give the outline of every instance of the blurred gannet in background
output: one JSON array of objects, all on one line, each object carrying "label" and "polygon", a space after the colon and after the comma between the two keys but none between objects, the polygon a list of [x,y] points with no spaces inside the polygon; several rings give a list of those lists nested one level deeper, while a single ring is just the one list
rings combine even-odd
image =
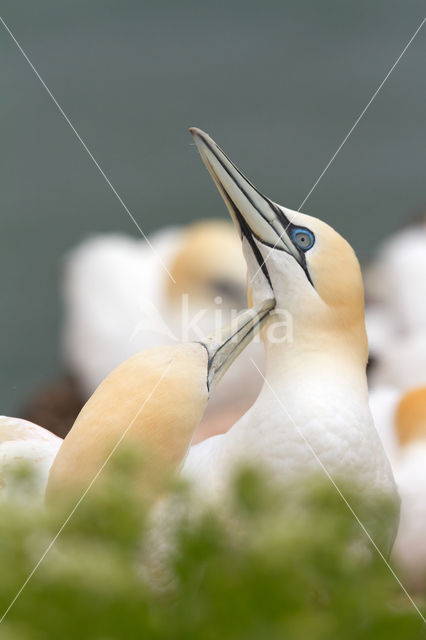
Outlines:
[{"label": "blurred gannet in background", "polygon": [[[191,224],[185,228],[174,228],[159,232],[149,238],[153,249],[142,240],[122,235],[97,236],[84,242],[70,253],[65,265],[64,278],[65,314],[63,336],[64,359],[68,370],[73,374],[81,387],[83,398],[87,399],[105,377],[118,365],[131,356],[147,348],[196,339],[214,331],[228,322],[237,312],[246,307],[246,268],[237,234],[229,222],[221,220],[207,220]],[[218,412],[219,420],[224,423],[221,430],[225,430],[226,417],[222,412],[237,412],[238,418],[254,400],[261,386],[250,364],[250,357],[254,357],[261,367],[263,351],[259,345],[252,345],[247,355],[243,355],[228,373],[224,382],[217,387],[210,401],[206,419]],[[171,277],[161,265],[159,259],[166,265]],[[216,427],[206,424],[208,431]]]},{"label": "blurred gannet in background", "polygon": [[[346,479],[360,499],[360,506],[370,495],[390,502],[393,506],[385,519],[379,509],[370,511],[364,520],[377,544],[390,553],[398,525],[399,501],[392,471],[374,426],[369,407],[366,375],[367,341],[364,320],[363,284],[359,264],[351,247],[337,232],[320,220],[279,206],[261,194],[241,173],[209,136],[197,129],[190,129],[199,152],[219,190],[241,235],[254,302],[258,304],[274,296],[278,309],[272,312],[262,333],[267,355],[266,380],[254,405],[226,434],[213,437],[191,448],[184,466],[184,474],[192,479],[201,496],[219,499],[236,464],[247,461],[269,468],[280,482],[322,471],[318,458],[334,479]],[[280,320],[279,309],[287,309],[293,319],[292,339],[279,339],[279,329],[269,330]]]},{"label": "blurred gannet in background", "polygon": [[399,232],[385,242],[372,265],[365,271],[367,298],[369,302],[366,312],[367,328],[374,363],[370,377],[370,383],[373,388],[383,385],[390,386],[402,390],[426,384],[426,219]]},{"label": "blurred gannet in background", "polygon": [[395,471],[399,467],[400,457],[400,444],[398,440],[395,418],[398,405],[404,393],[416,387],[426,384],[426,222],[424,219],[392,235],[379,250],[376,259],[365,271],[367,300],[366,315],[367,330],[373,363],[369,373],[370,395],[370,404],[377,429]]},{"label": "blurred gannet in background", "polygon": [[275,300],[267,300],[257,307],[241,312],[231,323],[211,336],[196,342],[147,349],[128,359],[107,376],[84,406],[72,428],[64,440],[50,470],[47,497],[67,487],[85,488],[96,475],[111,452],[124,435],[127,443],[146,454],[148,467],[143,467],[142,489],[146,489],[151,475],[175,470],[182,465],[193,437],[194,432],[206,408],[210,393],[231,364],[241,353],[266,320],[268,314],[275,304]]},{"label": "blurred gannet in background", "polygon": [[3,500],[9,496],[14,484],[14,469],[21,464],[28,465],[34,472],[33,484],[31,494],[43,497],[51,464],[62,443],[62,439],[43,428],[25,420],[0,415],[0,496]]},{"label": "blurred gannet in background", "polygon": [[393,552],[393,556],[404,572],[404,577],[412,589],[425,589],[426,585],[426,385],[404,394],[397,405],[395,415],[395,427],[400,447],[399,456],[394,466],[395,477],[401,496],[401,521]]},{"label": "blurred gannet in background", "polygon": [[374,420],[385,450],[389,457],[401,498],[401,520],[392,555],[400,569],[405,583],[414,590],[424,590],[426,586],[426,417],[426,386],[403,391],[394,387],[376,386],[370,392],[370,403]]}]

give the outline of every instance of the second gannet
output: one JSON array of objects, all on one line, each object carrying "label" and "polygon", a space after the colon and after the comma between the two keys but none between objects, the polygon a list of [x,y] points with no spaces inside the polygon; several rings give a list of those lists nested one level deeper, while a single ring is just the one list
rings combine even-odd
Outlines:
[{"label": "second gannet", "polygon": [[[57,401],[54,417],[64,436],[77,416],[76,407],[80,401],[80,408],[106,376],[123,361],[144,349],[193,340],[210,333],[229,322],[234,315],[245,307],[246,269],[239,239],[231,222],[219,219],[205,219],[180,227],[166,228],[150,235],[147,241],[119,234],[103,234],[87,239],[69,252],[63,269],[64,324],[62,334],[64,363],[75,384],[62,385],[70,392],[72,417]],[[206,431],[231,425],[233,421],[228,414],[241,416],[252,403],[260,390],[259,378],[249,364],[252,356],[263,369],[263,350],[260,344],[252,344],[228,372],[225,380],[218,384],[209,400],[208,408],[196,436],[201,439]],[[56,401],[56,387],[41,400],[38,395],[24,415],[37,422],[50,417],[49,412],[39,410]]]},{"label": "second gannet", "polygon": [[[231,309],[241,310],[245,305],[245,267],[238,238],[229,222],[222,220],[205,220],[180,228],[165,229],[150,236],[149,243],[137,238],[118,234],[100,235],[88,239],[71,251],[66,260],[63,277],[63,289],[65,312],[63,335],[64,362],[76,377],[87,399],[106,376],[123,361],[146,348],[161,346],[194,339],[198,337],[190,323],[198,313],[197,326],[205,336],[216,328],[215,315],[221,310],[223,319],[219,326],[229,322]],[[190,327],[182,327],[185,321]],[[221,298],[220,305],[214,301]]]},{"label": "second gannet", "polygon": [[140,491],[148,493],[154,488],[154,498],[158,491],[157,480],[181,467],[191,443],[194,432],[205,410],[212,390],[232,363],[241,353],[264,323],[276,301],[270,299],[253,308],[243,311],[228,325],[200,341],[147,349],[131,357],[112,371],[98,387],[82,409],[73,426],[65,438],[50,470],[46,496],[60,495],[64,489],[85,489],[100,473],[109,457],[125,437],[124,445],[134,447],[146,458],[141,468]]},{"label": "second gannet", "polygon": [[[242,174],[208,135],[194,127],[191,132],[203,160],[223,198],[241,236],[254,302],[258,303],[274,296],[278,310],[271,313],[262,334],[267,356],[265,383],[254,405],[226,434],[213,437],[191,448],[183,472],[192,479],[200,494],[214,499],[221,495],[236,464],[246,461],[268,468],[279,481],[293,480],[325,469],[332,478],[344,480],[350,484],[361,505],[373,496],[392,504],[386,516],[373,508],[363,517],[374,539],[386,553],[390,552],[396,533],[399,516],[399,499],[391,468],[375,429],[369,407],[366,376],[367,342],[364,320],[363,284],[358,261],[350,245],[332,228],[318,219],[277,205],[258,191]],[[293,329],[291,337],[273,325],[280,322],[279,309],[284,309],[291,314]]]}]

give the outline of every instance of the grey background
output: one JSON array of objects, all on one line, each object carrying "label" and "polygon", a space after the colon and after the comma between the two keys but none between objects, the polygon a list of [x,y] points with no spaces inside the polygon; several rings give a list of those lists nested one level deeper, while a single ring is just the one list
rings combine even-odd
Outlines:
[{"label": "grey background", "polygon": [[[423,17],[423,1],[307,1],[149,2],[98,0],[7,0],[0,3],[2,15],[146,233],[167,224],[227,213],[192,144],[186,127],[194,125],[206,129],[265,193],[291,208],[296,209]],[[61,258],[66,250],[90,232],[120,231],[138,233],[4,29],[0,27],[1,110],[0,227],[1,342],[0,413],[16,412],[30,390],[59,371],[60,283]],[[303,209],[330,222],[350,240],[363,260],[391,230],[423,208],[426,201],[425,176],[425,28],[409,50],[375,102]]]}]

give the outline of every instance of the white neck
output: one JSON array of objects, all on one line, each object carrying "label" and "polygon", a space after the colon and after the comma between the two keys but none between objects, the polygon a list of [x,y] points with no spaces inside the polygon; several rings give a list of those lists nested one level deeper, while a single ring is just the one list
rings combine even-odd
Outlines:
[{"label": "white neck", "polygon": [[304,396],[306,388],[322,390],[327,395],[333,396],[338,390],[346,390],[359,396],[359,399],[366,402],[368,397],[366,373],[362,360],[352,358],[351,349],[347,347],[344,341],[328,340],[323,336],[320,340],[294,340],[290,342],[274,343],[264,340],[267,358],[266,372],[265,376],[267,381],[278,393],[285,392],[286,387],[295,390],[300,389],[300,393]]},{"label": "white neck", "polygon": [[[232,429],[229,436],[227,448],[237,455],[247,453],[258,461],[264,461],[282,477],[295,473],[305,474],[319,469],[317,456],[332,475],[338,476],[352,471],[354,476],[359,476],[368,483],[389,476],[389,467],[382,447],[374,427],[368,403],[368,394],[365,369],[360,358],[350,359],[351,348],[345,346],[345,341],[328,341],[322,336],[321,343],[310,340],[295,340],[290,343],[272,344],[265,340],[267,355],[266,380],[254,405]],[[316,455],[307,446],[308,441]]]}]

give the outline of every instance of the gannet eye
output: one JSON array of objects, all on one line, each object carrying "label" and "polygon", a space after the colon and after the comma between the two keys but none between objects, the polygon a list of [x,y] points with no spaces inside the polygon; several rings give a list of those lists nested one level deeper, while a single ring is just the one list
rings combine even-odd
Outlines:
[{"label": "gannet eye", "polygon": [[315,237],[313,233],[309,230],[305,228],[297,228],[297,227],[292,230],[291,235],[292,240],[297,247],[303,251],[307,251],[312,248],[315,242]]}]

